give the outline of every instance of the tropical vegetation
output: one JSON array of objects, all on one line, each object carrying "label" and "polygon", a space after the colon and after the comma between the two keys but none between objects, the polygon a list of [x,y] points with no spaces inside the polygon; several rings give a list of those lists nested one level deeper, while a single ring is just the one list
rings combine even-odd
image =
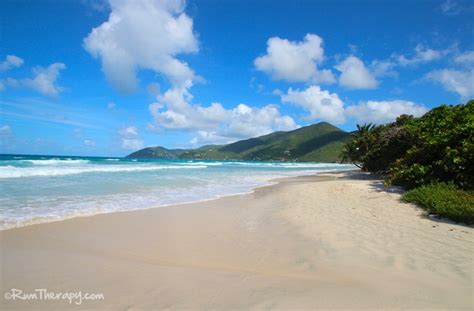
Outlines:
[{"label": "tropical vegetation", "polygon": [[443,105],[431,110],[419,118],[406,115],[400,116],[395,122],[384,125],[377,125],[369,124],[359,125],[349,141],[343,148],[342,159],[353,163],[366,171],[384,175],[388,184],[400,185],[412,191],[405,193],[404,200],[417,203],[433,213],[450,218],[456,221],[463,221],[467,223],[474,223],[474,198],[472,194],[474,187],[474,99],[466,103],[453,106]]}]

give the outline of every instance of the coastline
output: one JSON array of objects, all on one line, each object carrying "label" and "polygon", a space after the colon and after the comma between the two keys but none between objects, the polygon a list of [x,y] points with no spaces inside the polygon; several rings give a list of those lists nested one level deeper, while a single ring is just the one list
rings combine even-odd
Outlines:
[{"label": "coastline", "polygon": [[[260,187],[248,194],[239,194],[193,203],[80,217],[10,229],[0,231],[2,272],[2,305],[9,309],[34,309],[43,308],[63,310],[67,308],[136,309],[263,309],[366,308],[389,309],[414,308],[469,309],[473,307],[473,276],[474,228],[423,217],[421,209],[398,201],[399,193],[381,187],[381,181],[357,172],[339,172],[277,179],[274,185]],[[66,301],[7,301],[3,294],[13,287],[27,292],[41,287],[53,292],[76,291],[103,293],[106,299],[98,301],[85,301],[80,305],[70,304]]]},{"label": "coastline", "polygon": [[8,226],[6,225],[0,225],[0,232],[6,230],[25,227],[35,225],[67,220],[82,217],[92,217],[97,215],[115,213],[152,209],[156,208],[171,207],[176,205],[191,204],[215,200],[225,197],[232,196],[249,194],[253,193],[257,189],[270,186],[277,184],[281,180],[288,178],[299,178],[307,176],[313,176],[328,173],[339,173],[355,171],[359,169],[348,169],[344,170],[332,170],[316,172],[311,171],[307,171],[306,174],[284,177],[273,178],[262,181],[262,185],[250,188],[249,191],[237,192],[199,199],[188,201],[158,205],[152,205],[145,207],[128,208],[126,209],[109,210],[97,212],[78,214],[74,214],[56,219],[47,217],[42,218],[40,217],[33,220],[25,221],[22,223]]}]

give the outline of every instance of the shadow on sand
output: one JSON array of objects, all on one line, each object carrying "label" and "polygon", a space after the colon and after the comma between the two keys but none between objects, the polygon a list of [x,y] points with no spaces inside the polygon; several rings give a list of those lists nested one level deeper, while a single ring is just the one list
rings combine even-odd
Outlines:
[{"label": "shadow on sand", "polygon": [[[346,173],[343,179],[356,180],[371,180],[370,186],[374,191],[381,192],[402,194],[406,191],[403,187],[397,186],[385,186],[383,181],[383,177],[379,175],[375,175],[367,172],[363,172],[358,170],[359,171],[350,171]],[[442,223],[454,225],[458,225],[468,227],[474,227],[474,226],[461,223],[457,223],[445,218],[441,218],[434,214],[430,214],[425,210],[415,204],[406,203],[418,209],[423,212],[420,216],[422,218],[428,219],[436,223]]]},{"label": "shadow on sand", "polygon": [[357,180],[371,180],[370,186],[372,189],[378,192],[396,193],[401,194],[405,192],[404,188],[397,186],[385,186],[384,184],[383,177],[379,175],[375,175],[367,172],[357,171],[349,171],[344,177],[344,179]]}]

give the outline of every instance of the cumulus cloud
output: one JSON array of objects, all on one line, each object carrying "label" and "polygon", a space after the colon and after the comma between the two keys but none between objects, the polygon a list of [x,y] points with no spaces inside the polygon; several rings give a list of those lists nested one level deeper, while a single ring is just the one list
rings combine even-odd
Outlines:
[{"label": "cumulus cloud", "polygon": [[25,79],[21,80],[22,84],[39,92],[47,96],[54,97],[58,97],[59,93],[63,91],[63,88],[57,85],[56,82],[60,74],[60,71],[66,69],[65,64],[61,63],[55,63],[50,65],[46,68],[40,67],[40,66],[33,68],[33,72],[34,76],[32,79]]},{"label": "cumulus cloud", "polygon": [[[156,96],[156,101],[149,105],[149,110],[156,123],[147,125],[149,130],[156,131],[166,129],[197,132],[196,142],[214,142],[265,134],[276,129],[296,128],[296,125],[292,118],[280,115],[277,107],[270,105],[260,108],[253,108],[242,104],[232,109],[227,109],[217,102],[205,106],[192,103],[193,97],[190,90],[194,83],[200,79],[188,65],[176,57],[183,53],[193,53],[198,51],[198,40],[193,31],[193,20],[184,13],[185,2],[166,0],[162,1],[146,0],[132,1],[110,0],[111,12],[107,21],[93,30],[83,42],[86,50],[101,60],[103,70],[110,83],[123,92],[133,91],[137,84],[137,71],[145,69],[151,70],[166,77],[170,83],[170,88],[162,92],[158,83],[149,83],[148,88],[149,93]],[[134,127],[129,127],[120,130],[119,134],[122,140],[122,147],[128,149],[138,149],[143,143]],[[243,107],[247,107],[250,111],[245,113]]]},{"label": "cumulus cloud", "polygon": [[158,126],[171,129],[183,129],[187,130],[196,129],[206,129],[213,128],[219,120],[225,118],[226,111],[225,110],[220,103],[213,103],[207,107],[203,107],[199,105],[194,105],[190,104],[192,97],[187,88],[172,88],[168,90],[163,94],[157,96],[157,102],[153,103],[149,106],[149,110],[156,121]]},{"label": "cumulus cloud", "polygon": [[276,131],[285,131],[292,130],[299,127],[291,117],[281,115],[276,105],[267,105],[260,108],[250,107],[244,104],[240,104],[234,108],[227,111],[227,119],[219,124],[216,129],[204,130],[198,131],[198,136],[192,139],[191,143],[228,143],[240,139],[250,138],[267,134]]},{"label": "cumulus cloud", "polygon": [[415,54],[411,58],[403,55],[399,55],[396,57],[399,65],[402,66],[411,66],[430,62],[441,58],[449,52],[447,50],[441,51],[443,50],[436,50],[428,48],[421,44],[418,44],[415,48]]},{"label": "cumulus cloud", "polygon": [[192,104],[192,96],[186,88],[181,89],[175,88],[171,88],[162,95],[157,96],[157,102],[153,103],[148,107],[154,119],[156,124],[153,129],[159,128],[194,131],[199,135],[192,142],[199,143],[207,142],[220,143],[229,142],[237,139],[253,137],[269,133],[276,130],[289,130],[297,127],[296,123],[291,117],[281,115],[276,105],[267,105],[260,108],[248,106],[244,104],[240,104],[234,108],[228,109],[224,108],[221,103],[215,102],[206,107],[200,105]]},{"label": "cumulus cloud", "polygon": [[282,102],[287,103],[291,103],[301,107],[305,110],[309,112],[308,119],[313,120],[317,119],[330,122],[336,124],[344,123],[347,118],[353,118],[362,123],[369,122],[381,124],[393,121],[399,116],[403,114],[407,114],[417,116],[424,114],[428,109],[424,106],[410,101],[401,100],[381,101],[370,101],[359,103],[361,104],[346,107],[343,102],[336,93],[331,93],[327,90],[323,90],[318,86],[311,86],[306,89],[301,91],[290,88],[287,93],[280,94]]},{"label": "cumulus cloud", "polygon": [[260,108],[250,107],[244,104],[240,104],[231,110],[230,111],[231,117],[226,127],[223,132],[229,137],[244,138],[253,137],[270,133],[271,132],[281,130],[285,131],[294,129],[298,127],[294,120],[290,117],[281,115],[277,105],[267,105]]},{"label": "cumulus cloud", "polygon": [[22,66],[24,62],[20,57],[13,55],[7,55],[4,61],[0,63],[0,72],[8,71],[9,70],[13,68]]},{"label": "cumulus cloud", "polygon": [[117,131],[121,141],[121,145],[122,149],[131,150],[137,150],[143,148],[143,140],[141,139],[139,134],[137,128],[133,126],[132,126],[121,128]]},{"label": "cumulus cloud", "polygon": [[456,93],[463,98],[468,98],[474,96],[474,69],[467,70],[445,69],[440,70],[435,70],[430,72],[425,75],[425,79],[431,81],[441,84],[448,91]]},{"label": "cumulus cloud", "polygon": [[374,74],[367,69],[363,62],[358,58],[352,55],[351,55],[334,67],[341,72],[339,79],[339,84],[344,87],[348,89],[373,89],[378,86],[378,82],[375,78]]},{"label": "cumulus cloud", "polygon": [[393,100],[391,101],[371,101],[363,102],[357,105],[350,106],[346,108],[346,116],[355,118],[359,123],[371,123],[382,124],[394,121],[399,116],[403,114],[413,115],[413,116],[417,117],[422,115],[429,110],[423,106],[410,101],[400,100]]},{"label": "cumulus cloud", "polygon": [[177,54],[198,52],[198,41],[193,31],[193,20],[184,13],[185,1],[163,0],[139,0],[135,1],[115,0],[110,0],[111,11],[108,20],[93,30],[84,40],[84,48],[94,56],[101,59],[102,69],[110,83],[122,92],[132,92],[136,87],[138,82],[136,74],[138,70],[147,69],[165,75],[175,87],[190,86],[196,77],[192,69],[184,62],[177,59]]},{"label": "cumulus cloud", "polygon": [[344,104],[336,93],[331,93],[327,90],[323,90],[318,86],[310,86],[306,89],[301,91],[290,88],[286,94],[282,94],[281,97],[282,102],[287,103],[291,103],[301,107],[309,113],[308,119],[313,120],[318,119],[337,124],[345,123]]},{"label": "cumulus cloud", "polygon": [[66,69],[65,64],[61,63],[54,63],[45,68],[40,66],[32,68],[33,78],[19,79],[8,78],[2,81],[0,81],[4,89],[7,87],[24,87],[32,89],[44,95],[51,97],[56,97],[65,89],[56,83],[60,75],[60,71]]},{"label": "cumulus cloud", "polygon": [[285,80],[291,82],[303,82],[326,83],[331,83],[335,82],[335,78],[330,70],[319,70],[316,66],[324,61],[324,55],[323,42],[322,38],[314,34],[307,34],[303,41],[297,42],[291,41],[277,37],[270,38],[267,42],[267,53],[255,59],[254,64],[257,69],[266,73],[273,79],[278,80]]}]

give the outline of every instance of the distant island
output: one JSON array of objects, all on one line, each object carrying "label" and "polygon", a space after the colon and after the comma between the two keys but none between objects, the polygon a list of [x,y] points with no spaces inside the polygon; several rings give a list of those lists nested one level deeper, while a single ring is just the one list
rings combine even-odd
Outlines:
[{"label": "distant island", "polygon": [[177,159],[222,160],[280,161],[319,162],[339,162],[341,159],[341,153],[345,144],[350,140],[351,134],[342,130],[335,126],[326,122],[321,122],[316,124],[303,127],[290,131],[280,131],[257,137],[239,141],[225,145],[207,145],[194,149],[168,149],[160,146],[154,147],[148,147],[132,153],[126,158],[144,158]]}]

